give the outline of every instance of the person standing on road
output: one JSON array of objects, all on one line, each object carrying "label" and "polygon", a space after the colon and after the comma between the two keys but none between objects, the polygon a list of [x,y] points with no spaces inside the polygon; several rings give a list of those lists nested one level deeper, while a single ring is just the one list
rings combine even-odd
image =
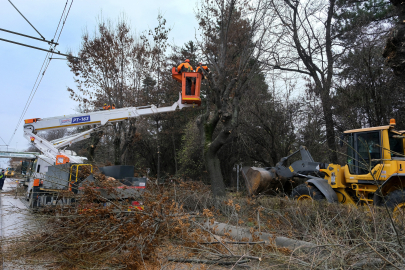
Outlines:
[{"label": "person standing on road", "polygon": [[2,169],[0,173],[0,190],[4,189],[3,188],[4,183],[5,179],[4,169]]}]

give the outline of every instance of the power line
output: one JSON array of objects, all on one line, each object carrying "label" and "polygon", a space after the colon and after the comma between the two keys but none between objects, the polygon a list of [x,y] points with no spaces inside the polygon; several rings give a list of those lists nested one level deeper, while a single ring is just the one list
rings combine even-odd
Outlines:
[{"label": "power line", "polygon": [[54,40],[56,36],[58,30],[64,14],[68,3],[68,0],[67,0],[65,4],[64,8],[59,21],[58,24],[57,29],[56,27],[55,33],[53,39]]},{"label": "power line", "polygon": [[10,3],[19,13],[32,27],[41,37],[45,40],[45,39],[33,25],[29,22],[27,18],[25,18],[25,17],[17,8],[10,0],[8,0]]},{"label": "power line", "polygon": [[4,29],[0,28],[0,31],[2,31],[10,33],[17,35],[23,36],[26,37],[37,40],[41,41],[46,42],[49,44],[59,45],[57,44],[59,43],[54,43],[52,39],[52,41],[47,41],[49,40],[42,39],[28,35],[27,35],[20,33]]},{"label": "power line", "polygon": [[[53,53],[48,52],[45,58],[38,75],[30,94],[27,101],[19,120],[17,123],[17,126],[10,140],[10,143],[15,134],[28,109],[29,105],[30,105],[37,90],[48,67],[50,63]],[[54,36],[53,41],[55,38],[58,30],[62,19],[65,12],[68,1],[69,0],[67,0],[56,30]],[[45,67],[45,69],[43,69],[49,55],[50,55],[48,62]],[[42,76],[40,80],[37,85],[37,83],[37,82],[42,72]],[[35,88],[35,84],[36,85],[38,86]],[[59,34],[58,41],[60,36]],[[66,17],[65,20],[66,22]],[[52,45],[50,48],[51,49]],[[35,92],[34,92],[34,88]]]},{"label": "power line", "polygon": [[[32,95],[35,87],[35,85],[37,85],[38,80],[42,72],[43,75],[42,71],[47,59],[45,58],[42,65],[40,70],[37,76],[36,80],[28,98],[21,115],[17,123],[16,127],[10,140],[9,143],[11,142],[24,116],[26,112],[27,106],[29,102]],[[50,53],[47,53],[47,57],[49,54]]]},{"label": "power line", "polygon": [[78,58],[71,55],[60,53],[60,51],[57,52],[52,50],[48,50],[41,48],[29,45],[26,44],[13,41],[1,38],[0,37],[0,41],[3,41],[18,45],[27,47],[32,48],[34,49],[43,51],[48,52],[55,54],[64,56],[69,57]]},{"label": "power line", "polygon": [[7,145],[1,136],[0,137],[0,138],[3,142],[6,146]]},{"label": "power line", "polygon": [[[45,58],[38,75],[27,101],[22,113],[22,114],[17,124],[17,127],[15,131],[14,132],[13,136],[18,128],[25,114],[28,109],[28,107],[32,100],[36,92],[36,90],[35,89],[34,95],[32,95],[33,92],[36,84],[41,73],[42,72],[42,76],[44,76],[46,70],[49,65],[49,62],[48,64],[44,70],[43,73],[42,70],[45,64],[50,51],[49,50]],[[55,31],[55,33],[53,39],[54,40],[59,29],[60,23],[66,10],[67,4],[68,4],[68,0],[66,2],[57,27]],[[50,62],[52,55],[50,56],[48,61]],[[51,51],[51,47],[52,47],[51,45],[50,49]],[[37,89],[39,87],[35,88]],[[42,77],[41,80],[42,82]]]},{"label": "power line", "polygon": [[[50,63],[51,59],[48,60],[48,62],[43,70],[44,65],[46,62],[49,55],[49,53],[52,59],[53,52],[48,52],[41,67],[41,68],[30,94],[24,109],[19,120],[17,124],[17,126],[10,140],[10,143],[15,134],[28,109],[29,105],[30,105],[37,90],[39,86]],[[67,0],[56,30],[53,39],[55,39],[58,30],[62,19],[65,12],[68,1],[69,0]],[[57,42],[59,41],[60,36],[63,29],[63,26],[62,26]],[[67,17],[69,13],[68,12],[64,20],[63,25],[65,24]],[[37,85],[38,79],[41,74],[42,71],[42,76],[40,80]],[[71,5],[72,7],[73,0],[72,1],[68,11],[70,11]],[[35,89],[35,84],[37,87]]]},{"label": "power line", "polygon": [[[59,34],[57,41],[58,42],[60,37],[66,21],[70,11],[71,7],[73,3],[73,0],[72,0],[67,13],[64,20],[60,31]],[[66,9],[66,6],[65,7]],[[58,26],[59,28],[59,25]]]},{"label": "power line", "polygon": [[54,44],[55,46],[52,50],[52,45],[48,50],[30,45],[13,41],[1,38],[0,37],[0,41],[2,41],[14,44],[31,48],[60,55],[68,57],[79,58],[74,56],[66,54],[60,53],[60,51],[55,52],[56,45],[60,45],[57,42],[58,42],[65,24],[72,5],[73,4],[73,0],[72,0],[67,13],[66,14],[63,21],[61,29],[56,43],[54,41],[64,14],[65,14],[66,8],[69,0],[67,0],[56,30],[54,36],[54,38],[50,41],[45,40],[45,38],[42,40],[38,38],[12,31],[0,28],[0,31],[3,31],[23,36],[42,41],[47,42],[50,44]]},{"label": "power line", "polygon": [[[43,78],[52,58],[52,56],[55,52],[52,49],[52,44],[49,51],[48,51],[43,63],[39,72],[36,80],[29,96],[25,106],[21,115],[17,123],[17,125],[9,142],[9,144],[12,140],[26,113]],[[62,19],[66,9],[67,4],[69,0],[67,0],[65,6],[58,24],[57,29],[54,36],[54,40],[56,36],[58,30]],[[68,11],[66,15],[56,43],[58,42],[65,23],[71,7],[73,2],[73,0],[72,1]],[[38,80],[41,75],[40,79],[38,83]],[[44,67],[45,64],[45,69]]]}]

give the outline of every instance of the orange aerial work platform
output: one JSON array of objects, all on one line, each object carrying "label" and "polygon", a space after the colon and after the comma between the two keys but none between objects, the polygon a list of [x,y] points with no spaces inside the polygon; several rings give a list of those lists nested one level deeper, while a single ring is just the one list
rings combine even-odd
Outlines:
[{"label": "orange aerial work platform", "polygon": [[[196,72],[180,72],[182,73],[177,72],[176,68],[174,66],[172,69],[172,78],[176,80],[177,81],[182,83],[182,88],[181,103],[184,104],[195,104],[199,106],[201,105],[200,91],[202,76],[204,76],[200,73]],[[191,85],[190,93],[187,93],[187,84]]]}]

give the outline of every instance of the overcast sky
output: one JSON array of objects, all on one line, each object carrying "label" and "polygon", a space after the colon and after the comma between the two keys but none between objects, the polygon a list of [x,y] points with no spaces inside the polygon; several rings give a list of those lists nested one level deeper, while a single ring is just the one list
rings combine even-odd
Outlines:
[{"label": "overcast sky", "polygon": [[[62,54],[71,49],[75,55],[80,47],[82,33],[86,30],[92,33],[101,14],[103,18],[115,21],[123,14],[127,17],[133,29],[138,33],[157,26],[157,16],[160,11],[167,20],[167,25],[173,27],[170,37],[170,42],[181,46],[188,41],[194,39],[198,27],[194,13],[196,0],[183,1],[179,0],[151,0],[147,1],[131,0],[97,0],[74,0],[57,48]],[[22,122],[12,138],[12,136],[27,101],[46,55],[45,52],[5,42],[0,40],[0,119],[1,123],[0,134],[0,145],[9,144],[9,149],[25,150],[29,144],[23,136]],[[67,87],[75,88],[73,76],[66,64],[66,60],[52,60],[38,89],[23,119],[50,117],[74,113],[77,104],[68,97]],[[20,11],[47,40],[52,39],[67,0],[38,0],[34,1],[20,0],[10,0]],[[13,7],[8,0],[0,0],[0,28],[33,36],[40,37],[36,32]],[[0,38],[14,41],[48,49],[48,44],[46,43],[0,31]],[[0,159],[0,168],[6,167],[6,159]],[[0,146],[0,150],[5,150],[5,146]]]}]

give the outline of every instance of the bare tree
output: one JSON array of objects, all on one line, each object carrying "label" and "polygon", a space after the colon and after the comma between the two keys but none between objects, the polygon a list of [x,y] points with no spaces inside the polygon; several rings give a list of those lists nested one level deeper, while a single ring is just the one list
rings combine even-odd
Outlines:
[{"label": "bare tree", "polygon": [[[145,65],[148,61],[148,54],[140,40],[136,40],[130,31],[130,27],[126,21],[123,19],[115,25],[109,22],[100,22],[98,26],[98,30],[92,38],[88,33],[84,34],[81,48],[79,52],[80,60],[70,59],[69,66],[76,77],[77,90],[67,88],[71,94],[71,98],[82,103],[87,109],[92,110],[99,109],[105,102],[109,105],[115,104],[116,108],[130,106],[134,106],[139,102],[137,92],[139,91],[140,81],[144,73],[141,69],[145,69]],[[113,142],[114,148],[114,164],[120,164],[121,163],[128,144],[132,139],[136,131],[133,119],[127,123],[121,122],[113,124],[114,134]],[[95,143],[89,150],[90,154],[94,153],[94,149]]]},{"label": "bare tree", "polygon": [[303,2],[292,0],[270,0],[271,13],[277,14],[278,20],[271,29],[271,35],[276,43],[272,51],[268,52],[267,64],[277,69],[298,73],[311,78],[310,88],[322,100],[322,107],[326,130],[327,142],[330,152],[330,162],[337,162],[333,113],[333,105],[331,96],[332,92],[332,85],[334,62],[339,55],[336,50],[333,50],[334,42],[334,37],[332,34],[333,26],[332,22],[335,6],[335,0],[324,1],[322,0],[312,0]]}]

